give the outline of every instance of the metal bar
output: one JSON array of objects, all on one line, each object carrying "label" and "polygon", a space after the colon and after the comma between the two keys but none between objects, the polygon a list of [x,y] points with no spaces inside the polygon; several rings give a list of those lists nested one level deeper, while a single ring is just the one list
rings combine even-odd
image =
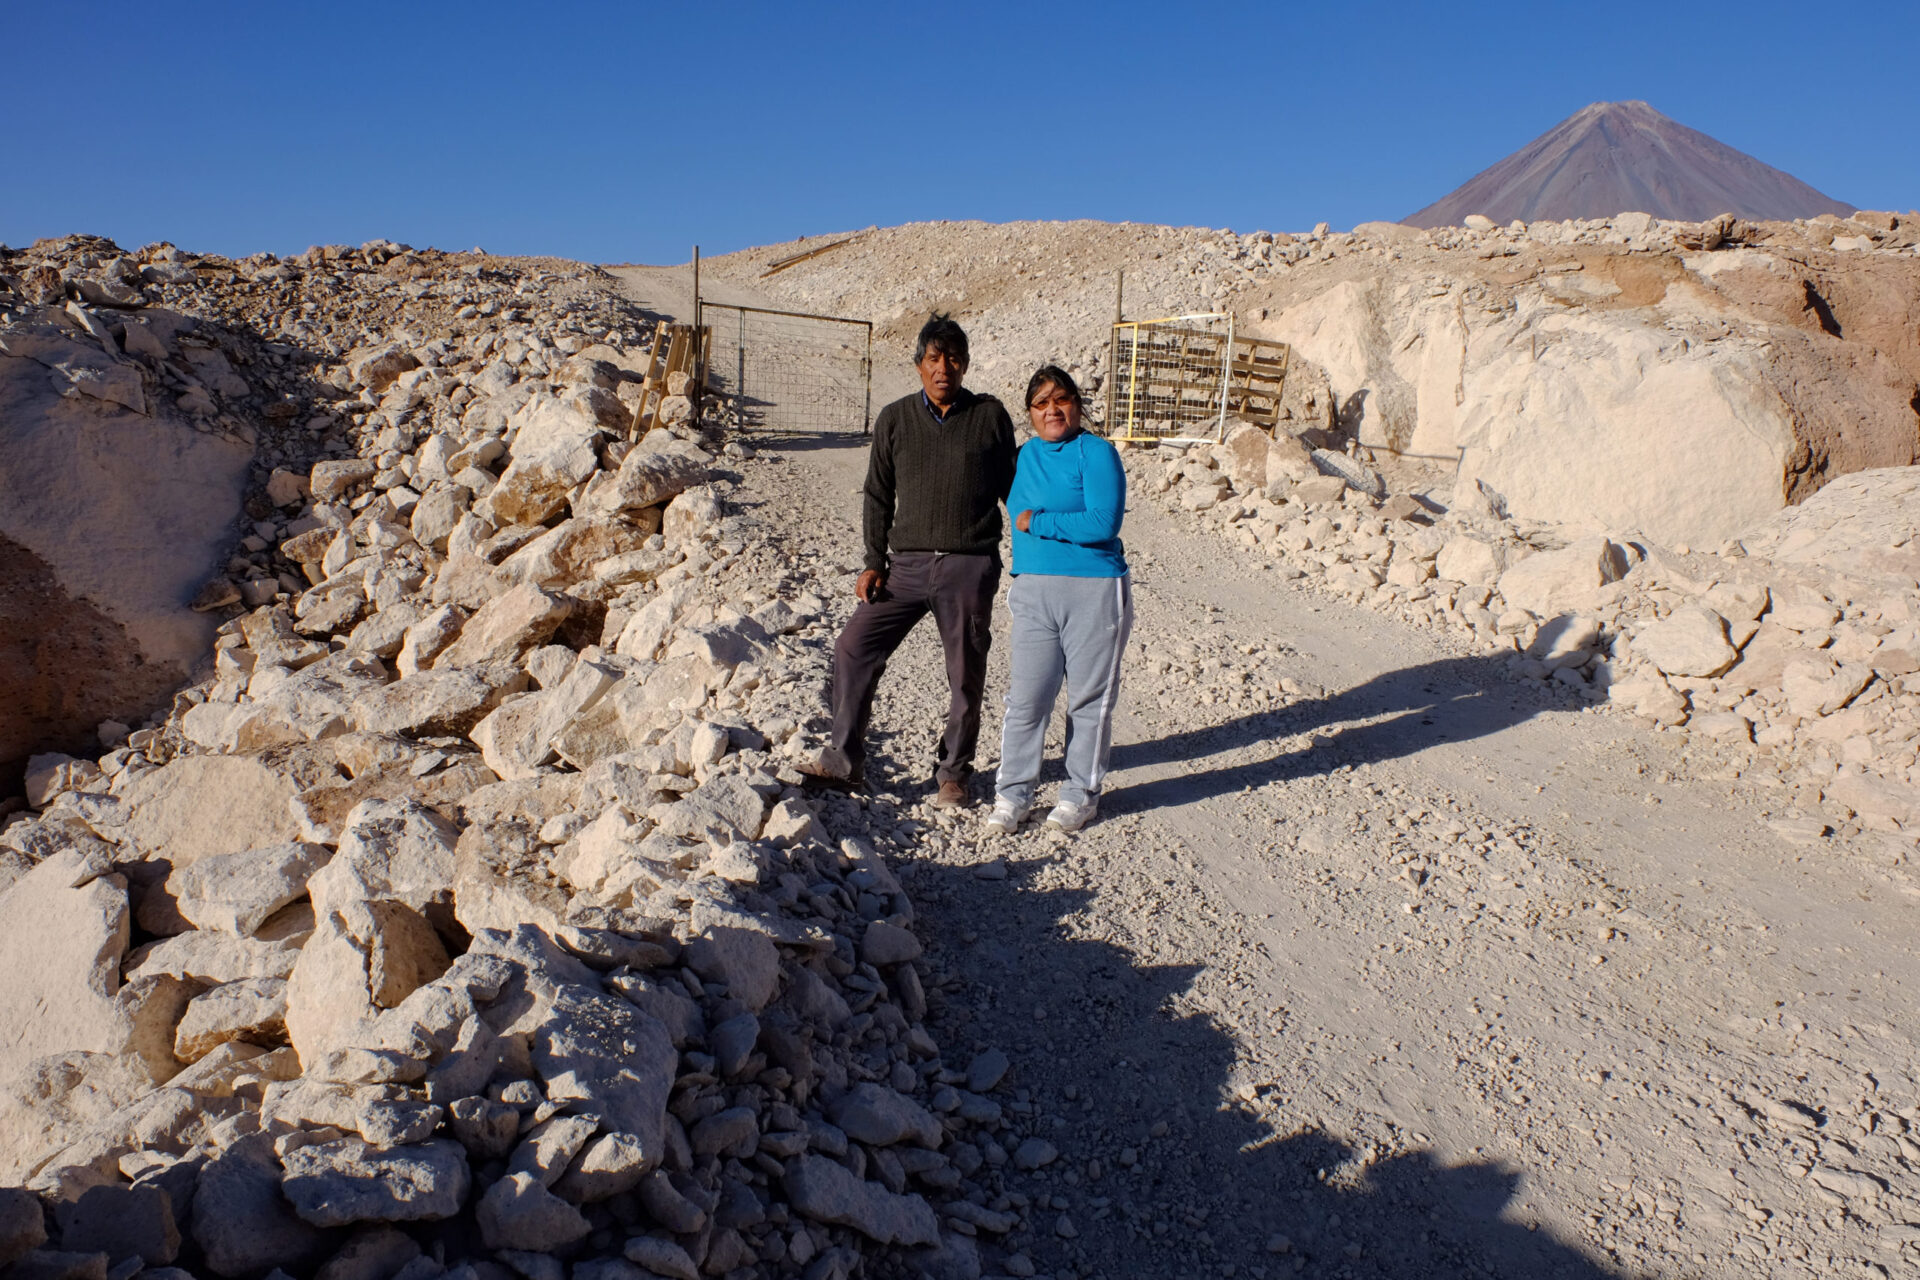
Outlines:
[{"label": "metal bar", "polygon": [[767,315],[832,322],[864,326],[870,330],[873,322],[847,317],[778,310],[737,304],[713,303],[714,306],[731,308],[739,311]]},{"label": "metal bar", "polygon": [[1127,431],[1130,437],[1136,425],[1135,408],[1138,392],[1139,332],[1139,324],[1133,324],[1132,332],[1131,366],[1129,380],[1129,398],[1127,420]]},{"label": "metal bar", "polygon": [[1146,326],[1166,324],[1188,321],[1217,320],[1229,318],[1226,313],[1192,313],[1129,321],[1125,323],[1137,326]]},{"label": "metal bar", "polygon": [[866,352],[863,362],[864,383],[863,436],[870,436],[872,423],[871,408],[872,335],[872,327],[869,322],[867,329]]},{"label": "metal bar", "polygon": [[[707,389],[707,344],[694,342],[693,351],[693,423],[701,421],[701,393]],[[693,246],[693,333],[700,334],[707,332],[701,312],[701,246]]]},{"label": "metal bar", "polygon": [[1227,338],[1223,347],[1219,415],[1216,428],[1216,440],[1224,440],[1224,428],[1231,385],[1231,378],[1233,350],[1234,317],[1231,312],[1227,314]]},{"label": "metal bar", "polygon": [[736,376],[735,393],[741,430],[745,430],[747,423],[745,404],[745,364],[744,313],[736,313]]}]

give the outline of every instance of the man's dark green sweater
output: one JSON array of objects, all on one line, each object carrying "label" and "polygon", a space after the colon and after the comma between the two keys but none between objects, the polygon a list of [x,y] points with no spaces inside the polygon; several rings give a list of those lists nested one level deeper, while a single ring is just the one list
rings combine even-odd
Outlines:
[{"label": "man's dark green sweater", "polygon": [[938,552],[996,555],[1003,530],[1000,508],[1012,484],[1016,453],[1012,423],[1002,403],[990,396],[979,396],[961,388],[945,419],[936,419],[924,394],[918,391],[886,406],[877,417],[864,492],[864,568],[885,571],[889,552]]}]

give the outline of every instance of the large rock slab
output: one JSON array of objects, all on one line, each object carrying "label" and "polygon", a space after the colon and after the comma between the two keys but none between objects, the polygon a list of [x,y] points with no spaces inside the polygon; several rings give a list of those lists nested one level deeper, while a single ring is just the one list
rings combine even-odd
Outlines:
[{"label": "large rock slab", "polygon": [[554,595],[526,582],[491,599],[463,625],[457,638],[434,658],[434,668],[440,670],[516,659],[548,640],[572,610],[571,600]]},{"label": "large rock slab", "polygon": [[223,984],[191,999],[175,1031],[174,1054],[181,1062],[194,1063],[226,1042],[240,1040],[269,1046],[284,1036],[287,1005],[287,980],[275,978],[254,978]]},{"label": "large rock slab", "polygon": [[367,800],[350,810],[334,858],[307,883],[317,913],[355,901],[393,900],[420,911],[451,901],[458,835],[452,823],[438,813],[410,800]]},{"label": "large rock slab", "polygon": [[316,1227],[336,1227],[358,1222],[388,1222],[444,1219],[456,1215],[465,1202],[471,1179],[465,1150],[456,1142],[444,1139],[380,1150],[354,1136],[299,1148],[284,1156],[282,1192],[302,1220]]},{"label": "large rock slab", "polygon": [[1750,555],[1885,587],[1906,588],[1920,577],[1920,466],[1878,468],[1836,478],[1800,505],[1785,509],[1741,536]]},{"label": "large rock slab", "polygon": [[303,906],[284,911],[262,926],[262,933],[276,936],[242,937],[215,931],[192,931],[136,948],[127,957],[126,973],[129,980],[166,975],[217,984],[252,978],[286,978],[291,974],[311,929],[311,913]]},{"label": "large rock slab", "polygon": [[1634,648],[1650,660],[1664,674],[1669,676],[1710,677],[1722,675],[1739,660],[1739,652],[1730,641],[1726,621],[1720,614],[1703,606],[1687,606],[1673,611],[1668,617],[1645,628],[1634,637]]},{"label": "large rock slab", "polygon": [[232,1278],[259,1276],[276,1267],[290,1267],[304,1272],[327,1254],[328,1236],[299,1217],[281,1193],[283,1172],[270,1133],[242,1137],[210,1160],[200,1173],[194,1196],[193,1236],[213,1273]]},{"label": "large rock slab", "polygon": [[115,1262],[138,1255],[150,1268],[170,1265],[178,1255],[181,1239],[170,1196],[156,1184],[133,1187],[102,1185],[87,1189],[77,1200],[61,1204],[55,1214],[60,1227],[62,1248],[69,1252],[102,1253]]},{"label": "large rock slab", "polygon": [[308,879],[331,859],[332,851],[319,844],[294,842],[204,858],[171,874],[166,882],[180,914],[198,928],[219,930],[238,935],[251,935],[275,912],[306,895]]},{"label": "large rock slab", "polygon": [[451,963],[444,946],[427,919],[400,901],[350,901],[326,908],[319,916],[314,934],[302,951],[287,986],[286,1026],[288,1035],[303,1064],[313,1064],[334,1048],[364,1042],[381,1010],[394,1008],[416,989],[444,973]]},{"label": "large rock slab", "polygon": [[605,513],[630,513],[665,503],[689,489],[706,482],[712,472],[703,462],[682,453],[639,448],[628,454],[614,475],[589,487],[585,503],[590,509]]},{"label": "large rock slab", "polygon": [[34,1058],[71,1050],[117,1052],[123,1039],[114,999],[121,986],[120,967],[129,940],[131,921],[124,878],[118,875],[99,875],[100,866],[69,850],[44,860],[0,895],[0,972],[9,976],[0,987],[0,1079],[12,1079]]},{"label": "large rock slab", "polygon": [[298,789],[293,780],[252,759],[220,756],[196,756],[179,759],[138,776],[121,791],[130,815],[124,830],[127,838],[148,856],[168,860],[176,870],[193,864],[202,858],[291,842],[300,834],[289,805]]},{"label": "large rock slab", "polygon": [[[15,784],[27,756],[46,749],[76,752],[88,747],[95,724],[110,718],[134,723],[183,680],[211,647],[215,620],[188,605],[226,554],[252,454],[246,445],[195,428],[184,417],[157,405],[152,417],[88,392],[55,368],[62,361],[44,349],[29,355],[0,353],[0,787]],[[69,333],[76,349],[101,358],[101,346]]]},{"label": "large rock slab", "polygon": [[490,491],[474,505],[476,510],[497,527],[518,523],[541,524],[565,508],[569,491],[593,475],[599,466],[597,446],[604,432],[597,421],[579,407],[544,394],[537,395],[509,419],[511,461]]},{"label": "large rock slab", "polygon": [[550,1191],[535,1174],[521,1172],[503,1177],[490,1188],[475,1209],[482,1240],[489,1249],[548,1252],[577,1243],[591,1233],[591,1226],[581,1211]]},{"label": "large rock slab", "polygon": [[600,1116],[605,1130],[632,1134],[647,1153],[663,1152],[666,1109],[679,1058],[663,1025],[624,1000],[575,982],[555,985],[547,998],[545,1014],[533,1026],[530,1040],[534,1067],[546,1085],[546,1096],[555,1102],[571,1100]]},{"label": "large rock slab", "polygon": [[924,1147],[933,1148],[939,1146],[943,1133],[940,1122],[920,1104],[887,1086],[872,1082],[862,1082],[834,1100],[828,1111],[829,1119],[850,1137],[873,1146],[886,1146],[910,1139]]},{"label": "large rock slab", "polygon": [[896,1195],[879,1184],[862,1180],[838,1163],[819,1155],[803,1155],[787,1163],[782,1185],[794,1207],[801,1215],[816,1221],[850,1227],[883,1244],[924,1245],[935,1243],[939,1237],[938,1218],[926,1200],[918,1195]]},{"label": "large rock slab", "polygon": [[1506,569],[1498,578],[1498,589],[1510,605],[1544,618],[1581,606],[1596,590],[1625,576],[1629,567],[1624,549],[1605,538],[1585,538],[1559,550],[1534,554]]}]

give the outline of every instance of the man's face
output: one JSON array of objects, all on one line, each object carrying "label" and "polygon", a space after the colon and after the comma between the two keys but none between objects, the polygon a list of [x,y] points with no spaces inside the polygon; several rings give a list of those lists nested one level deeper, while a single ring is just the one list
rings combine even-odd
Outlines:
[{"label": "man's face", "polygon": [[944,408],[951,403],[959,390],[967,367],[967,360],[952,355],[939,345],[929,345],[916,366],[925,393],[933,403]]}]

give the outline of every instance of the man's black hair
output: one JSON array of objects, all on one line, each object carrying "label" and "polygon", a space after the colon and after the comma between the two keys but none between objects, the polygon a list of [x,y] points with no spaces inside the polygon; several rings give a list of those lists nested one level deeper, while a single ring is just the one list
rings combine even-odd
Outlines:
[{"label": "man's black hair", "polygon": [[1024,403],[1031,408],[1036,395],[1044,386],[1052,385],[1065,392],[1081,412],[1085,414],[1085,402],[1081,391],[1074,379],[1065,370],[1054,364],[1048,364],[1040,367],[1031,377],[1027,387]]},{"label": "man's black hair", "polygon": [[913,358],[915,364],[919,364],[930,347],[943,351],[950,357],[962,363],[967,363],[969,359],[968,339],[960,325],[944,313],[932,313],[919,332]]}]

